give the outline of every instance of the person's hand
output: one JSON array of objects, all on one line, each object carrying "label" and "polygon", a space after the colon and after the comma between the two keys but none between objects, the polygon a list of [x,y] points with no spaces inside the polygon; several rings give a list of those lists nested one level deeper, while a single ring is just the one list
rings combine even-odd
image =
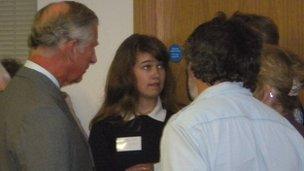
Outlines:
[{"label": "person's hand", "polygon": [[128,169],[125,170],[127,171],[153,171],[154,169],[153,163],[146,163],[144,164],[138,164],[128,168]]}]

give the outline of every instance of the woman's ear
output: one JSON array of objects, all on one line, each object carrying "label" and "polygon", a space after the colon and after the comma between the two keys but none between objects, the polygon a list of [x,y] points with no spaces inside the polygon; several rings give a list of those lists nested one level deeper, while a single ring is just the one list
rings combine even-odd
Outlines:
[{"label": "woman's ear", "polygon": [[273,106],[276,100],[277,93],[276,90],[268,85],[267,84],[264,88],[264,90],[262,96],[261,101],[269,106]]}]

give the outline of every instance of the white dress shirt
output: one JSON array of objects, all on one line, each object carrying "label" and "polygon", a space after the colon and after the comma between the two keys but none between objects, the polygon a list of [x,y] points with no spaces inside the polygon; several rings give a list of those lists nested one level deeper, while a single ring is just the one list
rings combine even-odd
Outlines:
[{"label": "white dress shirt", "polygon": [[211,87],[207,89],[202,93],[188,106],[173,116],[171,118],[165,128],[161,142],[161,169],[164,171],[304,171],[304,139],[289,122],[275,111],[254,98],[249,90],[242,87],[241,83],[224,82]]}]

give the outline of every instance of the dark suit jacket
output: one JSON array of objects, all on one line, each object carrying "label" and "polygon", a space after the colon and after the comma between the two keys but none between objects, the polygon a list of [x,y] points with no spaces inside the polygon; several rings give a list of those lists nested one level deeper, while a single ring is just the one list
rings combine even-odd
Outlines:
[{"label": "dark suit jacket", "polygon": [[6,90],[0,94],[0,170],[7,171],[15,170],[46,171],[75,170],[88,171],[93,169],[93,164],[88,145],[74,119],[70,113],[68,108],[58,87],[48,78],[42,74],[29,68],[23,67],[11,81]]}]

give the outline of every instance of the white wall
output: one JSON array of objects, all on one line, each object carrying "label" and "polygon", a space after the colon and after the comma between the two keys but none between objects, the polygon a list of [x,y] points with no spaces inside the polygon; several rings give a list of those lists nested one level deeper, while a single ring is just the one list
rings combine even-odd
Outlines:
[{"label": "white wall", "polygon": [[[89,68],[80,83],[68,86],[63,88],[71,97],[76,113],[80,120],[82,125],[87,133],[89,133],[88,129],[90,120],[91,120],[98,110],[103,100],[104,88],[107,72],[116,50],[122,41],[128,36],[133,33],[133,0],[76,0],[86,5],[96,13],[100,20],[99,33],[99,45],[96,49],[97,57],[97,63]],[[59,1],[57,0],[37,0],[38,8],[39,9],[51,2]]]}]

